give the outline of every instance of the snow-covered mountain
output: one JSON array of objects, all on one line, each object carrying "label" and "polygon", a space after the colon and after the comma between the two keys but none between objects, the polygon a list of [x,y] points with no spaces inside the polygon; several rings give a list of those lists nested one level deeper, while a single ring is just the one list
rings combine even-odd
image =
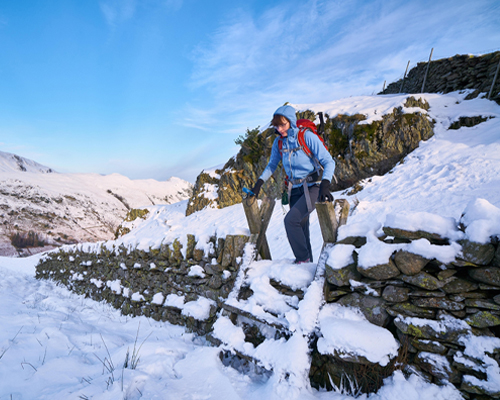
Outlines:
[{"label": "snow-covered mountain", "polygon": [[14,154],[0,151],[0,173],[9,172],[21,172],[44,173],[51,173],[56,172],[48,167],[42,165],[32,160],[24,158]]},{"label": "snow-covered mountain", "polygon": [[150,205],[174,203],[188,198],[192,186],[189,182],[174,177],[162,182],[151,179],[145,180],[133,180],[118,174],[105,175],[93,174],[68,174],[58,173],[36,162],[10,153],[0,152],[0,255],[16,256],[18,252],[11,244],[11,236],[16,233],[24,234],[31,231],[39,235],[46,243],[54,245],[71,242],[106,240],[113,238],[116,229],[126,215],[129,209]]}]

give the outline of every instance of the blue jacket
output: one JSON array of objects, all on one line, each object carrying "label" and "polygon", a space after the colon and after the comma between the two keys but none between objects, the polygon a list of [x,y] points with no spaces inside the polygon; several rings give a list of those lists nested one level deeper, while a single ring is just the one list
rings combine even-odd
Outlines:
[{"label": "blue jacket", "polygon": [[[282,155],[280,152],[278,143],[280,138],[280,134],[274,141],[269,162],[260,177],[264,182],[274,173],[280,160],[288,177],[292,180],[302,179],[318,169],[317,162],[313,159],[316,158],[324,169],[322,179],[332,180],[335,167],[335,162],[317,135],[306,129],[304,136],[305,142],[315,158],[309,157],[302,149],[295,151],[286,151],[300,148],[298,141],[298,135],[299,129],[296,124],[297,119],[294,108],[287,105],[277,109],[274,115],[281,115],[287,118],[291,126],[288,132],[288,136],[282,139]],[[297,187],[302,185],[300,182],[292,186]]]}]

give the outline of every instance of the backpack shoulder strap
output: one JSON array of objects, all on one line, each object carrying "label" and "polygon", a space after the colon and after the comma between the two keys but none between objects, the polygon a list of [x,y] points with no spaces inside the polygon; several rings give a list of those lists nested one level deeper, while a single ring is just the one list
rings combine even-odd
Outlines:
[{"label": "backpack shoulder strap", "polygon": [[301,128],[299,131],[297,138],[299,144],[302,148],[302,149],[306,154],[307,156],[311,158],[313,156],[311,151],[307,145],[305,141],[305,130],[306,132],[307,128]]}]

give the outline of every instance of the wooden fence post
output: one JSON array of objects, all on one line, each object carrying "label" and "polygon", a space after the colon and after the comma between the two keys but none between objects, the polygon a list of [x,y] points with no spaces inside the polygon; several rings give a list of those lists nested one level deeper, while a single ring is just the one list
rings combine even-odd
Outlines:
[{"label": "wooden fence post", "polygon": [[[337,233],[339,226],[346,224],[350,207],[348,201],[344,199],[339,199],[332,202],[315,203],[324,243],[335,243],[337,240]],[[336,214],[336,209],[338,210],[338,218]]]},{"label": "wooden fence post", "polygon": [[401,93],[403,88],[404,84],[408,69],[410,62],[410,61],[409,59],[405,72],[400,88],[399,93]]},{"label": "wooden fence post", "polygon": [[429,58],[429,59],[425,74],[424,73],[424,78],[421,90],[421,93],[425,92],[424,91],[426,80],[429,69],[432,56],[433,51],[433,47],[431,50],[431,52]]},{"label": "wooden fence post", "polygon": [[245,198],[242,202],[245,214],[251,234],[250,239],[251,243],[255,244],[256,252],[261,255],[262,259],[272,260],[268,243],[265,234],[269,224],[275,205],[275,200],[268,197],[265,197],[262,201],[261,206],[259,210],[258,202],[255,196]]}]

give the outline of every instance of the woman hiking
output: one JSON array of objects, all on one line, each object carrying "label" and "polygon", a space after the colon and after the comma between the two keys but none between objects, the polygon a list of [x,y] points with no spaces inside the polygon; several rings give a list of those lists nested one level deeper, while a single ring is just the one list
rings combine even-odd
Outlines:
[{"label": "woman hiking", "polygon": [[[305,132],[299,134],[295,109],[288,104],[277,109],[270,124],[275,128],[277,136],[273,143],[270,159],[268,164],[252,189],[253,195],[258,196],[262,185],[274,172],[281,160],[287,177],[290,209],[285,218],[285,226],[287,237],[295,257],[295,264],[312,262],[313,258],[310,241],[309,224],[309,214],[313,211],[315,202],[334,201],[329,189],[330,184],[335,168],[335,163],[325,146],[317,135],[311,130],[306,128]],[[311,155],[306,154],[307,149]],[[299,139],[303,144],[299,144]],[[323,173],[321,178],[321,168]]]}]

